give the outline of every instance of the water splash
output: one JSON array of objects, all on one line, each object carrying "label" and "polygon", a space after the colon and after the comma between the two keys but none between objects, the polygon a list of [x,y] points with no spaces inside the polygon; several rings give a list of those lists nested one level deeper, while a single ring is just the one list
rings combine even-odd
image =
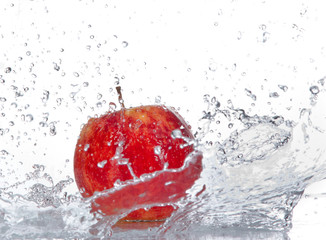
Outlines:
[{"label": "water splash", "polygon": [[[221,229],[234,229],[233,234],[240,229],[254,229],[255,234],[274,234],[282,234],[291,228],[292,212],[302,195],[304,190],[308,184],[323,179],[326,175],[326,166],[325,157],[326,149],[323,145],[326,139],[325,131],[322,127],[317,125],[319,117],[314,112],[319,112],[321,103],[316,105],[311,109],[303,109],[298,122],[285,121],[281,116],[250,116],[242,110],[236,109],[222,110],[219,104],[213,115],[232,116],[242,124],[242,129],[233,131],[223,142],[216,141],[208,146],[204,140],[197,146],[204,154],[204,169],[200,178],[184,198],[175,203],[178,209],[169,220],[162,225],[140,231],[142,234],[165,237],[187,234],[191,233],[194,226],[200,226],[200,230],[213,228]],[[5,188],[0,189],[0,227],[2,235],[8,237],[26,237],[30,238],[41,237],[100,237],[123,234],[123,230],[118,227],[112,228],[118,220],[134,209],[111,217],[104,217],[100,213],[90,214],[92,199],[96,199],[99,195],[87,200],[81,198],[78,194],[67,195],[65,188],[74,181],[70,178],[54,185],[50,175],[44,173],[44,166],[34,165],[35,170],[27,175],[26,180]],[[110,191],[118,191],[124,184],[115,185],[116,189]],[[146,176],[136,181],[145,181],[152,176]],[[26,192],[21,194],[14,193],[22,189]],[[203,119],[216,120],[205,115]]]}]

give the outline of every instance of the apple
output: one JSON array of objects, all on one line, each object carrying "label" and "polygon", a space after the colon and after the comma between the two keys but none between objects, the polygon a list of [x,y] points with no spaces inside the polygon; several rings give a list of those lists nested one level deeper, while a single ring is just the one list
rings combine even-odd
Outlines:
[{"label": "apple", "polygon": [[[94,212],[98,210],[107,215],[121,214],[135,208],[139,209],[130,212],[123,220],[128,221],[156,221],[163,220],[169,217],[175,209],[171,204],[185,195],[187,191],[199,177],[202,170],[202,154],[194,149],[193,145],[194,137],[191,132],[190,127],[179,114],[170,108],[158,105],[143,106],[126,109],[123,104],[121,110],[107,113],[97,118],[91,118],[83,128],[77,141],[74,158],[74,170],[76,183],[83,197],[91,197],[96,192],[105,192],[94,200],[93,208]],[[148,209],[141,208],[149,205],[153,206]],[[188,155],[191,159],[185,162]]]}]

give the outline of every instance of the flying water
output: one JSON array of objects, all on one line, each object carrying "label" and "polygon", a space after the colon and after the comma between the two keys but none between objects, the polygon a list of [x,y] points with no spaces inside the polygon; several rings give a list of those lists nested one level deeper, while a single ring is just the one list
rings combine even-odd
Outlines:
[{"label": "flying water", "polygon": [[[278,237],[283,236],[291,227],[292,213],[307,186],[326,177],[325,145],[326,136],[324,127],[321,123],[325,117],[322,106],[322,100],[311,102],[310,108],[303,108],[297,121],[286,120],[281,116],[249,116],[243,109],[222,108],[221,104],[212,104],[202,118],[196,134],[199,138],[195,145],[204,155],[201,177],[182,199],[173,205],[178,209],[164,224],[139,230],[134,234],[164,238],[194,238],[199,237],[202,230],[220,229],[219,233],[237,236],[241,229],[252,229],[256,236],[269,236],[266,232],[274,232]],[[100,212],[90,213],[93,200],[102,195],[96,195],[90,199],[83,199],[79,193],[69,194],[65,189],[75,181],[70,177],[55,184],[43,165],[33,165],[34,170],[26,175],[25,180],[0,189],[0,234],[6,238],[99,238],[124,236],[125,232],[121,226],[115,227],[116,222],[130,211],[110,217],[102,216]],[[228,129],[228,136],[222,141],[208,142],[209,131],[219,124],[216,120],[219,116],[238,125],[237,130]],[[315,88],[311,90],[313,95],[319,94],[324,98],[324,90],[317,93]],[[148,175],[138,181],[146,181],[154,176]],[[111,193],[124,186],[120,184]]]}]

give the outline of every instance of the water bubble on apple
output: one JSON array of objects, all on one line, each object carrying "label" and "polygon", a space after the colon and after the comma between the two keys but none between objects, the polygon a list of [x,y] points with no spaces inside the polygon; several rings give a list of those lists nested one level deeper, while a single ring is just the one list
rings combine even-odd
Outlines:
[{"label": "water bubble on apple", "polygon": [[87,144],[84,146],[84,150],[85,152],[88,151],[88,150],[90,146],[91,145]]},{"label": "water bubble on apple", "polygon": [[160,155],[161,153],[161,146],[155,146],[154,148],[154,152],[156,155]]},{"label": "water bubble on apple", "polygon": [[108,160],[104,160],[100,162],[99,162],[97,166],[100,168],[102,168],[106,165],[107,161]]},{"label": "water bubble on apple", "polygon": [[181,132],[180,129],[177,129],[173,130],[171,134],[172,138],[177,139],[178,138],[182,138],[183,137]]}]

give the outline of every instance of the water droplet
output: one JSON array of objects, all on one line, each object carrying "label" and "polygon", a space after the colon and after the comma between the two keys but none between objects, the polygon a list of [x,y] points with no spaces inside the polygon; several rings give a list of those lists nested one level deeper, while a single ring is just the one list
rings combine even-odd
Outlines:
[{"label": "water droplet", "polygon": [[310,90],[310,91],[313,95],[317,95],[320,91],[318,87],[319,86],[311,86],[309,90]]},{"label": "water droplet", "polygon": [[242,36],[242,32],[240,31],[238,31],[237,38],[239,40],[241,40]]},{"label": "water droplet", "polygon": [[154,151],[154,152],[156,155],[160,155],[161,153],[161,146],[155,146]]},{"label": "water droplet", "polygon": [[96,105],[97,108],[101,108],[102,107],[102,103],[101,102],[97,102]]},{"label": "water droplet", "polygon": [[58,98],[56,99],[57,105],[58,106],[60,106],[62,102],[62,98]]},{"label": "water droplet", "polygon": [[263,35],[263,43],[265,43],[270,37],[270,33],[266,32],[264,32]]},{"label": "water droplet", "polygon": [[114,112],[116,109],[116,104],[112,102],[110,102],[109,105],[109,110],[110,112]]},{"label": "water droplet", "polygon": [[59,71],[60,70],[60,66],[56,63],[54,63],[54,70]]},{"label": "water droplet", "polygon": [[34,121],[33,120],[33,115],[29,114],[28,113],[25,117],[25,121],[28,122]]},{"label": "water droplet", "polygon": [[288,88],[286,85],[278,85],[279,88],[285,92],[289,89]]},{"label": "water droplet", "polygon": [[0,153],[2,155],[9,155],[9,153],[5,150],[1,150]]},{"label": "water droplet", "polygon": [[11,67],[7,67],[5,70],[5,73],[10,73],[12,71]]},{"label": "water droplet", "polygon": [[103,95],[99,93],[97,95],[97,99],[100,100],[101,99]]},{"label": "water droplet", "polygon": [[79,91],[75,92],[72,92],[69,94],[70,98],[74,99],[74,98],[78,92]]},{"label": "water droplet", "polygon": [[182,138],[182,134],[180,130],[178,129],[176,129],[172,131],[171,137],[175,139],[180,138]]},{"label": "water droplet", "polygon": [[100,162],[96,165],[100,168],[102,168],[106,165],[107,161],[108,160],[104,160]]},{"label": "water droplet", "polygon": [[250,91],[252,90],[246,89],[245,90],[247,94],[247,96],[248,96],[254,100],[255,102],[257,98],[255,94],[254,94]]},{"label": "water droplet", "polygon": [[326,77],[323,78],[319,80],[318,81],[319,84],[323,86],[324,86]]},{"label": "water droplet", "polygon": [[205,94],[203,97],[205,103],[209,103],[210,99],[209,101],[210,95],[209,94]]},{"label": "water droplet", "polygon": [[85,152],[88,151],[88,150],[90,146],[89,144],[85,144],[84,149]]},{"label": "water droplet", "polygon": [[76,77],[79,77],[79,73],[75,72],[72,74]]},{"label": "water droplet", "polygon": [[84,87],[88,87],[89,85],[89,83],[88,82],[84,82],[83,85]]},{"label": "water droplet", "polygon": [[269,97],[272,98],[278,98],[279,96],[280,95],[276,92],[273,92],[269,94]]},{"label": "water droplet", "polygon": [[57,132],[56,133],[56,128],[54,124],[55,123],[50,123],[50,136],[55,136]]},{"label": "water droplet", "polygon": [[31,54],[30,50],[29,52],[28,50],[26,53],[27,56],[30,56]]},{"label": "water droplet", "polygon": [[44,103],[47,102],[49,98],[49,93],[50,95],[49,91],[45,90],[43,92],[42,102]]},{"label": "water droplet", "polygon": [[9,124],[9,126],[14,126],[14,122],[12,121],[10,121]]},{"label": "water droplet", "polygon": [[161,102],[161,96],[156,96],[155,98],[155,102],[156,104],[160,104]]},{"label": "water droplet", "polygon": [[265,24],[261,24],[259,27],[259,29],[263,31],[266,30],[266,25]]},{"label": "water droplet", "polygon": [[211,60],[209,64],[209,70],[213,72],[215,72],[217,69],[217,63],[216,65],[215,61]]},{"label": "water droplet", "polygon": [[125,49],[129,44],[127,43],[129,42],[124,41],[123,40],[122,45]]},{"label": "water droplet", "polygon": [[4,97],[0,97],[0,102],[6,102],[8,100]]},{"label": "water droplet", "polygon": [[90,39],[94,39],[94,35],[90,35]]},{"label": "water droplet", "polygon": [[230,129],[235,125],[233,123],[229,123],[228,125],[228,129],[229,127]]}]

